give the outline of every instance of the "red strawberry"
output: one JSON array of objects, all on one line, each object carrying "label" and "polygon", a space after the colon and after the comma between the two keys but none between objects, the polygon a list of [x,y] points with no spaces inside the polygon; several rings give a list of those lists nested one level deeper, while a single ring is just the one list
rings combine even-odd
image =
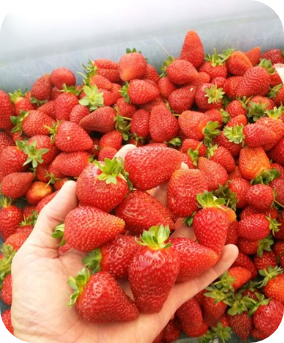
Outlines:
[{"label": "red strawberry", "polygon": [[10,99],[8,94],[2,90],[0,90],[0,129],[10,129],[14,126],[13,125],[11,121],[9,117],[14,115],[14,110],[13,105]]},{"label": "red strawberry", "polygon": [[24,151],[27,155],[29,160],[31,160],[33,166],[37,163],[33,162],[35,161],[40,164],[46,165],[51,163],[58,154],[59,153],[59,149],[53,143],[50,137],[45,135],[35,135],[30,138],[27,145],[24,144]]},{"label": "red strawberry", "polygon": [[194,278],[198,276],[208,269],[215,265],[218,259],[218,255],[211,249],[205,247],[187,238],[181,237],[177,237],[175,238],[171,238],[170,241],[174,250],[177,251],[180,256],[180,270],[176,282],[183,282]]},{"label": "red strawberry", "polygon": [[230,224],[228,229],[228,233],[226,239],[226,243],[224,244],[237,244],[238,236],[237,229],[239,224],[237,220],[235,220],[231,223]]},{"label": "red strawberry", "polygon": [[235,170],[236,164],[234,159],[232,155],[229,150],[228,150],[224,147],[215,145],[207,149],[207,155],[209,159],[210,160],[218,163],[224,167],[228,174],[233,172]]},{"label": "red strawberry", "polygon": [[140,79],[144,77],[146,73],[147,69],[147,62],[144,56],[139,52],[131,52],[124,54],[120,59],[118,63],[119,75],[121,80],[124,81],[129,81],[135,79]]},{"label": "red strawberry", "polygon": [[75,177],[79,177],[82,172],[87,165],[88,165],[90,158],[90,154],[86,151],[78,151],[74,152],[62,152],[58,154],[55,158],[52,163],[52,166],[53,172],[55,171],[60,174],[64,176]]},{"label": "red strawberry", "polygon": [[172,174],[168,184],[167,193],[167,200],[169,209],[177,216],[182,217],[186,217],[191,216],[194,212],[198,210],[198,203],[196,199],[197,194],[202,193],[206,190],[208,190],[208,184],[206,179],[200,170],[191,169],[187,170],[182,169],[178,169]]},{"label": "red strawberry", "polygon": [[69,121],[63,121],[56,125],[54,130],[55,132],[54,143],[57,148],[62,151],[67,152],[82,151],[91,149],[93,145],[93,141],[85,130],[80,126],[76,124]]},{"label": "red strawberry", "polygon": [[232,281],[231,285],[234,290],[235,291],[239,289],[247,283],[252,277],[252,275],[251,271],[244,267],[240,266],[231,266],[228,270],[229,279],[233,280]]},{"label": "red strawberry", "polygon": [[257,184],[251,186],[246,196],[248,205],[261,211],[269,210],[268,209],[272,206],[274,199],[274,195],[272,187],[262,184]]},{"label": "red strawberry", "polygon": [[4,325],[9,332],[13,335],[14,335],[14,329],[12,324],[11,315],[11,309],[7,309],[7,310],[1,313],[1,318]]},{"label": "red strawberry", "polygon": [[200,67],[200,66],[204,60],[204,49],[203,44],[197,32],[193,30],[191,30],[187,32],[185,37],[183,43],[180,54],[180,58],[188,61],[192,63],[196,68]]},{"label": "red strawberry", "polygon": [[95,74],[91,76],[90,76],[88,80],[89,84],[91,85],[95,85],[99,88],[105,89],[106,90],[111,91],[112,87],[112,82],[108,80],[108,79],[101,75]]},{"label": "red strawberry", "polygon": [[217,88],[217,86],[211,83],[204,83],[204,84],[198,87],[197,88],[195,95],[195,102],[198,107],[202,110],[207,110],[215,108],[222,108],[222,100],[224,93],[222,88]]},{"label": "red strawberry", "polygon": [[256,278],[258,274],[258,270],[256,268],[254,263],[250,257],[246,254],[241,251],[240,250],[236,259],[232,265],[232,267],[241,267],[245,268],[251,272],[251,275],[252,279]]},{"label": "red strawberry", "polygon": [[158,84],[160,78],[159,74],[154,66],[148,63],[147,64],[146,74],[144,75],[144,79],[152,80],[153,81]]},{"label": "red strawberry", "polygon": [[15,145],[14,141],[13,141],[12,137],[5,132],[4,131],[0,131],[0,154],[2,150],[2,149],[6,147],[7,146],[11,146]]},{"label": "red strawberry", "polygon": [[27,158],[27,156],[24,152],[20,150],[18,146],[7,146],[1,151],[0,156],[0,169],[1,173],[3,176],[2,178],[10,173],[15,172],[22,172],[26,170],[28,166],[24,165],[24,164]]},{"label": "red strawberry", "polygon": [[203,324],[203,319],[202,310],[197,300],[193,297],[187,301],[177,309],[176,314],[176,316],[180,325],[182,330],[187,334],[192,328],[195,329],[199,328],[204,325]]},{"label": "red strawberry", "polygon": [[182,153],[174,149],[161,146],[146,146],[144,147],[139,147],[127,153],[125,157],[124,165],[125,171],[129,174],[128,176],[134,187],[141,190],[149,190],[169,180],[171,175],[175,170],[179,169],[182,161]]},{"label": "red strawberry", "polygon": [[284,201],[284,180],[282,179],[276,178],[270,183],[270,187],[274,190],[275,194],[275,202],[279,204],[283,207]]},{"label": "red strawberry", "polygon": [[272,251],[263,251],[262,256],[255,255],[253,258],[253,261],[256,269],[259,271],[263,269],[268,269],[268,267],[273,267],[271,268],[277,267],[278,263],[277,264],[277,259],[275,253]]},{"label": "red strawberry", "polygon": [[195,86],[189,85],[191,86],[184,86],[174,90],[168,95],[168,99],[169,105],[172,111],[176,113],[180,114],[185,111],[191,109],[192,105],[193,105],[195,100],[196,86]]},{"label": "red strawberry", "polygon": [[252,63],[251,62],[244,52],[237,50],[239,51],[233,51],[230,56],[226,61],[226,66],[227,64],[228,71],[231,75],[238,76],[243,76],[246,71],[253,67]]},{"label": "red strawberry", "polygon": [[204,156],[206,155],[207,147],[201,142],[197,140],[189,138],[185,138],[182,142],[182,145],[180,150],[184,153],[187,153],[190,148],[192,151],[197,150],[199,156]]},{"label": "red strawberry", "polygon": [[228,230],[229,222],[228,217],[225,210],[218,207],[204,207],[198,211],[195,215],[193,219],[193,229],[199,243],[213,250],[220,256],[221,253],[226,240]]},{"label": "red strawberry", "polygon": [[64,88],[63,87],[64,83],[67,87],[76,85],[76,78],[74,74],[70,69],[62,67],[54,69],[53,68],[51,75],[51,81],[54,86],[58,89],[60,90]]},{"label": "red strawberry", "polygon": [[92,131],[96,131],[104,133],[112,131],[115,129],[115,122],[114,120],[116,116],[116,112],[115,111],[112,107],[108,106],[104,106],[95,110],[86,116],[82,119],[81,120],[79,124],[83,129]]},{"label": "red strawberry", "polygon": [[216,326],[218,322],[224,315],[227,309],[227,305],[222,301],[218,301],[218,299],[215,299],[211,297],[205,296],[204,299],[202,308],[203,312],[204,321],[210,326]]},{"label": "red strawberry", "polygon": [[9,197],[13,199],[16,199],[21,197],[25,195],[26,192],[29,188],[34,178],[34,177],[33,173],[29,172],[14,172],[16,173],[11,173],[7,175],[2,179],[1,184],[1,192],[4,196]]},{"label": "red strawberry", "polygon": [[84,252],[89,252],[101,246],[112,239],[124,230],[125,223],[122,219],[102,211],[96,208],[88,206],[80,206],[69,212],[65,219],[64,230],[64,237],[69,245],[71,245],[76,250]]},{"label": "red strawberry", "polygon": [[99,141],[99,145],[101,149],[105,147],[112,147],[118,150],[121,148],[122,144],[123,137],[121,133],[117,130],[114,130],[107,133],[103,134]]},{"label": "red strawberry", "polygon": [[158,83],[158,89],[159,87],[160,94],[164,99],[168,99],[169,95],[178,88],[177,87],[172,81],[171,82],[167,75],[160,77]]},{"label": "red strawberry", "polygon": [[163,330],[163,342],[173,342],[179,339],[179,338],[181,334],[181,328],[179,323],[175,317],[174,319],[170,320],[167,324]]},{"label": "red strawberry", "polygon": [[225,185],[228,180],[228,174],[225,168],[220,164],[204,157],[200,157],[198,161],[198,169],[203,172],[208,182],[208,190],[210,191],[214,190],[218,188],[220,184]]},{"label": "red strawberry", "polygon": [[141,191],[137,190],[135,191],[131,191],[128,195],[115,210],[115,215],[118,217],[123,219],[125,223],[125,229],[130,231],[134,233],[141,234],[143,230],[148,230],[152,226],[163,224],[164,226],[168,226],[172,231],[174,224],[169,209],[163,205],[157,200],[148,193]]},{"label": "red strawberry", "polygon": [[257,95],[263,96],[267,95],[269,90],[270,80],[270,75],[266,69],[260,66],[256,66],[247,70],[238,84],[235,91],[237,97],[241,97],[245,96],[247,97]]},{"label": "red strawberry", "polygon": [[120,115],[123,117],[132,118],[137,109],[136,105],[131,104],[125,101],[126,100],[122,97],[116,100],[115,106],[114,106],[119,116]]},{"label": "red strawberry", "polygon": [[49,74],[44,74],[36,80],[33,84],[31,88],[31,96],[37,100],[39,101],[48,100],[52,97],[51,96],[53,86],[51,80],[51,75]]},{"label": "red strawberry", "polygon": [[122,95],[127,102],[136,105],[142,105],[152,101],[156,99],[159,95],[159,91],[158,87],[152,84],[146,80],[138,79],[133,79],[128,83],[127,83],[122,87],[121,91]]},{"label": "red strawberry", "polygon": [[243,341],[247,340],[250,337],[252,329],[252,318],[249,316],[248,311],[241,312],[243,313],[233,315],[229,315],[229,323],[231,328],[238,337]]},{"label": "red strawberry", "polygon": [[23,94],[20,89],[18,90],[17,90],[12,94],[10,93],[9,95],[12,102],[14,106],[14,112],[16,116],[20,115],[22,113],[20,112],[25,112],[36,109],[35,108],[34,106],[31,102],[29,96],[28,98],[28,93]]},{"label": "red strawberry", "polygon": [[219,126],[221,127],[223,126],[223,122],[227,122],[225,121],[229,120],[228,113],[227,113],[222,109],[211,109],[204,112],[209,116],[210,121],[215,122],[215,121],[218,122]]},{"label": "red strawberry", "polygon": [[226,137],[224,129],[214,140],[215,144],[221,145],[222,146],[226,148],[231,153],[233,157],[238,157],[241,149],[242,149],[242,145],[241,143],[237,144],[233,142],[229,142],[231,141]]},{"label": "red strawberry", "polygon": [[180,261],[180,257],[171,246],[171,244],[166,242],[170,233],[169,227],[159,226],[154,226],[144,231],[140,238],[140,242],[141,248],[137,250],[129,267],[129,276],[128,278],[131,290],[138,308],[142,313],[156,313],[160,311],[170,292],[174,285],[179,271]]},{"label": "red strawberry", "polygon": [[243,102],[238,99],[235,99],[228,104],[225,109],[229,114],[231,118],[235,117],[242,114],[245,115],[247,114],[247,110],[244,105]]},{"label": "red strawberry", "polygon": [[98,154],[98,161],[103,162],[106,158],[111,160],[112,159],[113,159],[118,151],[118,150],[112,147],[105,147],[101,149]]},{"label": "red strawberry", "polygon": [[12,278],[11,274],[10,274],[6,276],[3,282],[2,288],[1,291],[1,300],[5,302],[7,305],[11,306],[12,304]]},{"label": "red strawberry", "polygon": [[54,103],[54,100],[48,100],[50,101],[46,102],[42,105],[37,108],[38,111],[42,111],[44,112],[51,117],[51,118],[56,119]]},{"label": "red strawberry", "polygon": [[231,76],[226,79],[226,80],[223,87],[223,90],[228,97],[234,100],[237,97],[236,90],[239,83],[242,79],[242,76]]},{"label": "red strawberry", "polygon": [[88,164],[78,178],[76,188],[76,193],[81,205],[88,206],[92,206],[100,209],[106,212],[110,212],[121,203],[129,190],[126,179],[123,175],[123,165],[115,158],[111,160],[105,159],[103,163],[96,162]]},{"label": "red strawberry", "polygon": [[63,92],[54,100],[54,104],[55,118],[58,120],[70,120],[70,115],[73,108],[77,105],[79,101],[76,95],[72,93],[67,92]]},{"label": "red strawberry", "polygon": [[[96,323],[122,322],[134,320],[138,317],[139,312],[134,302],[123,290],[114,278],[110,273],[101,271],[92,275],[84,268],[76,277],[69,277],[69,285],[74,291],[70,298],[69,305],[71,306],[75,304],[76,310],[80,318],[87,322]],[[89,301],[92,297],[93,301]]]},{"label": "red strawberry", "polygon": [[281,164],[283,167],[284,165],[284,136],[271,150],[267,152],[268,157],[275,162]]},{"label": "red strawberry", "polygon": [[118,63],[108,59],[97,59],[93,61],[92,60],[91,65],[96,73],[103,76],[112,82],[119,82],[120,80],[118,67]]},{"label": "red strawberry", "polygon": [[161,106],[156,106],[152,109],[149,124],[149,131],[152,139],[156,142],[165,142],[169,141],[174,138],[178,135],[179,129],[178,121],[174,115],[163,105],[159,105]]},{"label": "red strawberry", "polygon": [[236,177],[232,179],[231,179],[228,185],[229,190],[235,193],[236,193],[237,199],[238,200],[236,206],[238,208],[244,208],[247,204],[247,200],[246,196],[251,186],[248,180],[245,179],[241,177]]},{"label": "red strawberry", "polygon": [[271,265],[266,268],[259,271],[260,275],[264,277],[263,280],[261,284],[264,294],[267,298],[270,298],[276,300],[280,302],[284,305],[284,297],[283,293],[284,285],[284,277],[283,270],[276,265],[276,266]]},{"label": "red strawberry", "polygon": [[90,112],[89,108],[80,104],[76,104],[72,109],[70,113],[69,119],[70,121],[75,123],[79,125],[80,121],[89,114],[90,114]]},{"label": "red strawberry", "polygon": [[227,78],[227,67],[225,62],[223,58],[218,54],[217,53],[215,48],[214,50],[214,54],[211,55],[207,54],[206,57],[205,61],[199,68],[199,72],[205,72],[210,76],[210,80],[215,79],[213,78],[220,77]]},{"label": "red strawberry", "polygon": [[130,132],[137,138],[146,138],[149,134],[149,126],[150,118],[151,114],[147,111],[143,109],[139,109],[141,110],[134,111],[136,112],[133,114],[130,126]]},{"label": "red strawberry", "polygon": [[170,81],[177,85],[182,85],[190,83],[196,77],[197,77],[198,73],[196,69],[191,62],[188,61],[183,59],[174,59],[166,68],[166,72]]},{"label": "red strawberry", "polygon": [[98,248],[89,253],[87,257],[83,259],[84,264],[94,272],[102,271],[106,271],[113,275],[117,279],[128,279],[128,268],[135,253],[140,246],[135,242],[135,237],[126,235],[118,234],[115,238]]},{"label": "red strawberry", "polygon": [[257,47],[254,47],[248,51],[245,52],[245,55],[248,57],[252,64],[254,66],[260,63],[261,48],[259,46],[255,46]]},{"label": "red strawberry", "polygon": [[39,181],[34,181],[29,188],[25,195],[25,197],[29,204],[36,205],[38,204],[40,200],[41,200],[45,197],[53,192],[52,186],[47,183]]},{"label": "red strawberry", "polygon": [[1,199],[0,220],[0,233],[4,241],[15,232],[19,224],[23,219],[23,214],[21,209],[11,204],[11,200],[10,202],[7,198],[3,198]]},{"label": "red strawberry", "polygon": [[239,222],[238,235],[243,238],[254,241],[260,240],[265,238],[269,235],[270,231],[270,223],[269,221],[264,214],[253,214],[243,219]]},{"label": "red strawberry", "polygon": [[280,49],[274,48],[263,52],[260,56],[260,59],[265,59],[271,61],[272,64],[279,63],[284,63],[284,60],[283,53]]}]

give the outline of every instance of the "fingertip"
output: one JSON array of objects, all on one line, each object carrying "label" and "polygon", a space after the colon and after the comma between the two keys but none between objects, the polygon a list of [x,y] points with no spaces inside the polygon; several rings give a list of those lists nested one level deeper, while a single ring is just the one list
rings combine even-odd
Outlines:
[{"label": "fingertip", "polygon": [[119,157],[124,159],[127,153],[130,151],[131,151],[138,147],[137,146],[133,144],[127,144],[123,146],[115,155],[115,157]]}]

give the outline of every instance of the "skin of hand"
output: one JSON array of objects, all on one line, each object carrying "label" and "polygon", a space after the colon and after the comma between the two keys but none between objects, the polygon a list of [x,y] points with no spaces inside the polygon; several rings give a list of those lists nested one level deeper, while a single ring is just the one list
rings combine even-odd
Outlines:
[{"label": "skin of hand", "polygon": [[[12,320],[15,336],[21,340],[34,343],[55,342],[73,343],[77,342],[128,343],[132,342],[151,343],[165,326],[180,306],[206,287],[230,267],[236,258],[238,253],[237,247],[233,245],[225,246],[221,257],[217,264],[197,278],[186,282],[175,285],[161,311],[154,314],[140,314],[136,320],[128,322],[118,323],[96,324],[84,322],[77,314],[75,307],[70,307],[66,305],[72,291],[67,282],[69,276],[75,276],[83,268],[82,259],[85,255],[72,249],[59,257],[57,242],[51,235],[56,225],[63,222],[66,215],[79,204],[76,195],[76,182],[68,181],[50,203],[46,205],[40,213],[34,229],[29,237],[14,257],[12,265],[13,294],[12,313]],[[193,234],[190,228],[183,226],[173,235],[178,236],[184,236],[192,238]],[[164,185],[154,191],[154,195],[160,198],[161,202],[165,201],[166,187]],[[136,146],[126,145],[119,151],[118,156],[124,157],[127,152]],[[126,292],[129,293],[129,285],[126,285]]]}]

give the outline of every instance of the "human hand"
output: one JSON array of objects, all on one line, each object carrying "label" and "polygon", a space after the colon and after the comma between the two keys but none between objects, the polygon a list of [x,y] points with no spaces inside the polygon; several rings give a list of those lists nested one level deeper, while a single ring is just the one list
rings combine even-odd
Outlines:
[{"label": "human hand", "polygon": [[[100,324],[87,323],[80,319],[74,307],[69,308],[66,304],[72,291],[67,282],[70,275],[76,275],[83,267],[82,259],[85,255],[72,249],[60,256],[58,252],[57,241],[51,235],[56,225],[63,222],[66,215],[79,204],[75,193],[76,185],[74,181],[68,181],[50,203],[41,211],[34,229],[30,236],[15,256],[12,265],[13,292],[12,315],[12,320],[15,336],[25,341],[32,342],[105,342],[152,342],[182,304],[207,286],[230,267],[236,257],[238,252],[236,247],[232,245],[225,246],[219,262],[212,268],[197,278],[174,286],[161,312],[149,315],[140,314],[136,320],[128,322]],[[183,227],[174,234],[187,236],[192,234],[188,228]],[[119,153],[123,158],[127,150],[133,148],[128,146]],[[163,199],[162,191],[154,193],[159,194]],[[125,285],[127,293],[130,285]]]}]

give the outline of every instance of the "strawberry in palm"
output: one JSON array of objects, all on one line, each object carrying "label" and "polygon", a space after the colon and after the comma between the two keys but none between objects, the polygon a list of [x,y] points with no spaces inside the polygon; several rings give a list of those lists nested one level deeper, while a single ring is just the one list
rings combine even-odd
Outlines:
[{"label": "strawberry in palm", "polygon": [[123,290],[114,278],[110,273],[101,271],[91,275],[85,267],[76,277],[70,277],[68,283],[74,292],[70,297],[69,306],[75,305],[78,314],[84,321],[95,323],[118,322],[128,321],[136,319],[138,316],[139,312],[134,302]]},{"label": "strawberry in palm", "polygon": [[167,242],[170,232],[169,227],[159,226],[155,226],[150,228],[142,234],[137,242],[142,246],[134,256],[129,268],[129,283],[137,306],[142,313],[156,313],[160,311],[170,292],[174,285],[179,271],[180,263],[180,258],[176,251],[172,249],[171,244]]},{"label": "strawberry in palm", "polygon": [[88,164],[79,177],[77,181],[76,193],[81,205],[88,206],[92,206],[100,209],[106,212],[109,212],[119,205],[125,197],[129,189],[123,168],[123,162],[115,158],[111,159],[106,159],[102,162],[96,162]]}]

